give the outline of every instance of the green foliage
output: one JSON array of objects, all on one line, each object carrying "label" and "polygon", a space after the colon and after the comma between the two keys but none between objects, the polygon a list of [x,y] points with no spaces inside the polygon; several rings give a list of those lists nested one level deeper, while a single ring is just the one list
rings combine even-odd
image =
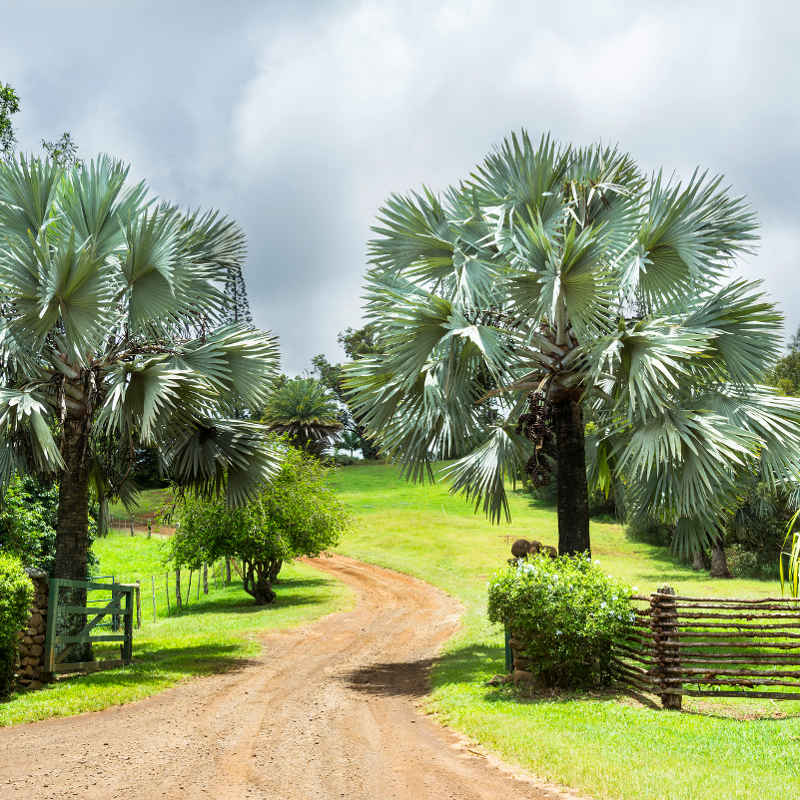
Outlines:
[{"label": "green foliage", "polygon": [[11,116],[20,110],[20,106],[19,99],[13,87],[0,82],[0,158],[10,156],[13,151],[16,139],[11,120]]},{"label": "green foliage", "polygon": [[43,483],[30,476],[14,476],[5,491],[0,508],[0,550],[14,554],[28,567],[38,568],[51,573],[55,556],[55,546],[58,503],[58,487],[52,483]]},{"label": "green foliage", "polygon": [[203,562],[210,563],[221,557],[232,557],[242,561],[243,588],[259,603],[271,602],[275,597],[272,586],[284,562],[300,556],[314,556],[337,543],[348,524],[347,512],[326,483],[327,471],[318,460],[298,449],[289,447],[285,455],[281,468],[271,483],[263,488],[258,497],[241,508],[229,508],[222,501],[187,498],[179,509],[177,531],[170,541],[168,558],[176,566],[199,567]]},{"label": "green foliage", "polygon": [[[428,189],[388,197],[373,228],[365,293],[365,314],[384,349],[380,355],[364,356],[345,368],[354,411],[387,455],[403,464],[410,479],[425,480],[431,460],[459,458],[451,468],[452,487],[496,521],[508,514],[507,490],[534,459],[542,440],[529,434],[524,421],[537,394],[552,406],[581,402],[596,428],[589,491],[624,482],[631,502],[671,522],[689,516],[699,523],[690,529],[703,546],[716,536],[735,489],[735,471],[762,460],[764,479],[773,486],[787,478],[800,445],[800,402],[759,385],[782,345],[782,316],[755,284],[729,278],[736,259],[751,250],[757,238],[757,219],[745,199],[731,194],[720,177],[697,170],[685,182],[641,171],[630,155],[617,147],[563,145],[546,136],[536,141],[523,132],[509,136],[464,179],[438,194]],[[569,510],[580,514],[589,496],[584,487],[562,486],[565,528]]]},{"label": "green foliage", "polygon": [[16,157],[0,162],[0,291],[4,297],[0,317],[0,485],[15,473],[34,473],[71,486],[61,494],[71,505],[57,534],[57,561],[63,577],[83,577],[87,567],[72,556],[84,552],[87,480],[98,497],[131,501],[136,488],[132,484],[137,449],[156,449],[166,474],[177,484],[207,495],[225,490],[231,504],[244,502],[277,468],[278,455],[267,448],[264,425],[237,417],[240,407],[261,408],[268,398],[279,357],[276,338],[244,324],[225,324],[233,300],[224,291],[227,281],[241,270],[246,240],[239,226],[215,212],[187,212],[154,197],[144,182],[131,183],[128,166],[106,155],[66,168],[64,152],[57,158]]},{"label": "green foliage", "polygon": [[790,595],[795,598],[800,598],[800,528],[796,527],[800,515],[800,508],[792,516],[787,524],[783,542],[779,557],[779,573],[782,591],[788,590]]},{"label": "green foliage", "polygon": [[42,139],[42,147],[48,156],[52,161],[60,166],[69,168],[82,166],[83,162],[78,155],[78,147],[75,141],[73,140],[70,132],[65,131],[59,139],[50,141]]},{"label": "green foliage", "polygon": [[0,700],[5,699],[11,693],[18,643],[18,633],[23,630],[29,614],[34,588],[31,580],[26,573],[20,560],[15,556],[8,553],[0,553]]},{"label": "green foliage", "polygon": [[530,670],[543,686],[562,688],[588,688],[607,685],[611,678],[610,664],[613,640],[631,631],[634,617],[630,601],[631,589],[619,580],[606,574],[584,556],[563,556],[553,559],[545,555],[538,555],[529,560],[520,562],[495,574],[489,582],[489,617],[492,622],[506,624],[530,661]]},{"label": "green foliage", "polygon": [[[786,487],[769,485],[756,470],[741,469],[735,475],[735,487],[730,504],[725,510],[719,535],[730,562],[728,566],[733,574],[743,577],[773,577],[775,573],[775,561],[786,535],[786,526],[796,506],[796,492],[787,492]],[[650,514],[637,509],[627,517],[627,531],[632,538],[672,549],[687,561],[697,554],[680,543],[693,535],[685,529],[685,519],[676,524],[665,522]],[[699,551],[707,562],[708,548],[702,546]]]},{"label": "green foliage", "polygon": [[379,340],[378,327],[374,324],[368,323],[360,328],[347,327],[345,331],[338,333],[337,340],[344,350],[349,360],[353,361],[366,356],[377,355],[383,352],[383,346]]},{"label": "green foliage", "polygon": [[[726,556],[728,568],[733,577],[759,577],[762,573],[762,566],[759,562],[758,556],[753,552],[746,549],[742,544],[735,543],[726,548]],[[771,565],[774,569],[774,551]]]},{"label": "green foliage", "polygon": [[775,366],[767,373],[766,380],[768,384],[779,388],[782,393],[789,396],[796,396],[800,395],[800,350],[794,349],[787,355],[776,362]]},{"label": "green foliage", "polygon": [[[312,358],[312,365],[322,384],[335,394],[342,406],[339,417],[346,431],[355,434],[360,442],[352,449],[360,449],[364,459],[377,459],[381,453],[372,439],[367,436],[364,427],[353,413],[344,384],[345,372],[343,365],[339,363],[331,363],[324,355],[320,354]],[[337,340],[348,358],[353,361],[362,357],[381,354],[383,346],[378,339],[376,326],[369,323],[360,328],[349,327],[338,334]]]},{"label": "green foliage", "polygon": [[334,436],[343,427],[337,415],[339,411],[334,397],[321,382],[313,378],[295,378],[288,381],[273,392],[264,409],[262,420],[276,434],[285,434],[293,445],[319,457],[331,444]]},{"label": "green foliage", "polygon": [[[464,612],[458,632],[446,642],[431,671],[432,694],[422,705],[445,724],[508,761],[555,783],[572,787],[581,796],[630,800],[752,800],[754,785],[763,800],[785,797],[787,788],[797,783],[800,702],[729,698],[684,698],[684,714],[665,713],[658,705],[609,692],[537,697],[532,701],[520,702],[520,695],[509,687],[488,688],[485,682],[503,670],[503,632],[499,626],[489,623],[486,613],[486,577],[506,561],[511,541],[519,537],[556,544],[557,515],[521,490],[509,492],[513,523],[498,530],[449,493],[446,481],[414,485],[403,480],[398,465],[364,463],[336,472],[332,481],[355,514],[353,529],[337,549],[347,555],[394,569],[434,584],[463,603]],[[682,595],[724,598],[763,598],[776,595],[775,580],[734,579],[714,582],[674,559],[666,549],[630,540],[621,525],[596,521],[591,522],[592,549],[602,568],[647,594],[666,582]]]}]

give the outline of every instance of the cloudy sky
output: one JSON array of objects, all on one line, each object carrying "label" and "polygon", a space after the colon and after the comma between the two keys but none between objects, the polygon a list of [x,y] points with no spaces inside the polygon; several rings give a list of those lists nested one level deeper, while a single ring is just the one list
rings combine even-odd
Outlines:
[{"label": "cloudy sky", "polygon": [[32,149],[70,129],[84,157],[104,150],[130,161],[158,194],[186,206],[216,206],[239,221],[249,237],[248,286],[256,323],[281,335],[285,371],[300,372],[318,351],[341,360],[335,334],[360,320],[360,289],[370,224],[386,195],[425,184],[438,189],[466,174],[507,132],[523,127],[582,144],[599,139],[622,144],[646,167],[688,174],[696,164],[724,174],[736,191],[748,195],[761,218],[761,252],[740,266],[743,275],[760,278],[785,312],[789,331],[800,325],[800,53],[800,17],[791,2],[576,2],[565,4],[531,2],[251,2],[244,0],[176,2],[27,2],[4,3],[0,33],[0,80],[16,87],[23,109],[14,119],[22,149]]}]

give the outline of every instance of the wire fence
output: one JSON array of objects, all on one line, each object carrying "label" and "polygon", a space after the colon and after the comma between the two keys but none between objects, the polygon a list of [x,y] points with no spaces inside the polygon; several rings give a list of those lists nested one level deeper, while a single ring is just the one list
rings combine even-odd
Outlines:
[{"label": "wire fence", "polygon": [[138,582],[136,606],[136,622],[138,627],[148,623],[155,623],[161,618],[175,616],[193,610],[199,605],[214,599],[229,586],[234,585],[237,581],[240,571],[238,563],[232,559],[227,562],[223,560],[210,564],[203,565],[198,569],[168,569],[159,574],[153,574]]},{"label": "wire fence", "polygon": [[162,535],[172,535],[175,530],[173,526],[164,522],[156,517],[139,517],[135,516],[121,517],[112,515],[109,519],[109,528],[113,530],[119,530],[129,532],[131,536],[144,533],[149,536],[153,534]]}]

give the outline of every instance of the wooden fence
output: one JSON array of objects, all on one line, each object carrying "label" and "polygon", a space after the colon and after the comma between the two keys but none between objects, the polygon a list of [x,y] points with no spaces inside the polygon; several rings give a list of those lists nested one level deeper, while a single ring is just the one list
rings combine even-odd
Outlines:
[{"label": "wooden fence", "polygon": [[634,632],[624,640],[615,643],[613,657],[615,674],[620,683],[634,689],[659,695],[665,708],[680,708],[682,696],[705,697],[738,697],[800,700],[800,603],[794,599],[772,598],[753,600],[691,597],[678,596],[670,587],[663,587],[648,597],[636,596]]}]

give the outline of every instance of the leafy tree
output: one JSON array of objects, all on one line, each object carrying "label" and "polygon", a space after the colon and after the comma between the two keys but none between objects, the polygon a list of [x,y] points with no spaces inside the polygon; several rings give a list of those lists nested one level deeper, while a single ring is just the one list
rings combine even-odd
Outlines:
[{"label": "leafy tree", "polygon": [[370,322],[360,328],[347,327],[344,332],[338,333],[337,340],[344,350],[348,358],[352,361],[365,356],[382,354],[383,349],[378,336],[378,327]]},{"label": "leafy tree", "polygon": [[146,184],[129,184],[127,166],[103,155],[69,171],[50,160],[16,158],[0,165],[0,477],[6,483],[15,472],[42,473],[58,479],[59,495],[54,573],[56,577],[84,578],[87,570],[89,490],[93,467],[110,441],[125,454],[147,445],[158,449],[167,471],[176,483],[208,493],[226,488],[230,503],[244,503],[277,468],[278,456],[265,439],[263,425],[231,418],[230,397],[241,396],[256,408],[266,401],[277,362],[276,341],[269,335],[237,325],[219,325],[228,305],[222,289],[229,272],[242,262],[245,238],[235,224],[215,213],[187,213],[149,196]]},{"label": "leafy tree", "polygon": [[9,158],[13,152],[16,141],[16,137],[11,120],[11,116],[20,111],[20,106],[19,99],[14,89],[9,85],[0,82],[0,158]]},{"label": "leafy tree", "polygon": [[295,378],[288,381],[273,393],[264,409],[262,420],[273,432],[286,435],[293,445],[319,457],[332,442],[333,438],[343,425],[338,418],[338,409],[334,398],[321,383],[313,378]]},{"label": "leafy tree", "polygon": [[788,396],[796,396],[800,395],[800,351],[796,350],[792,350],[789,354],[778,360],[772,368],[768,372],[766,378],[766,382],[770,385],[777,387],[782,393]]},{"label": "leafy tree", "polygon": [[[508,139],[464,180],[439,196],[430,191],[390,197],[381,211],[369,247],[371,266],[367,276],[366,314],[386,352],[361,359],[347,370],[355,412],[388,455],[400,460],[413,480],[430,473],[430,461],[469,451],[447,469],[453,491],[463,493],[494,520],[508,514],[505,482],[537,467],[537,427],[527,415],[548,414],[555,438],[560,553],[589,551],[588,489],[624,481],[632,504],[681,523],[680,547],[695,549],[720,536],[732,500],[736,470],[762,459],[765,478],[771,485],[786,477],[800,441],[800,403],[757,384],[781,346],[781,316],[749,282],[724,280],[736,258],[756,241],[756,219],[743,199],[732,196],[719,179],[697,171],[687,183],[642,174],[630,156],[616,148],[562,146],[544,136],[536,145],[524,132]],[[587,479],[585,424],[588,409],[596,426]],[[489,403],[499,418],[487,426],[477,409]],[[486,372],[497,388],[484,391]]]},{"label": "leafy tree", "polygon": [[32,582],[24,570],[21,561],[11,554],[0,552],[0,701],[8,698],[11,694],[18,647],[18,635],[23,629],[30,612],[30,607],[34,591]]},{"label": "leafy tree", "polygon": [[9,552],[20,558],[25,566],[41,569],[51,573],[54,565],[55,556],[56,526],[58,506],[58,486],[41,482],[29,475],[12,477],[5,489],[0,508],[0,552]]},{"label": "leafy tree", "polygon": [[67,168],[78,167],[82,166],[83,162],[78,155],[78,146],[73,140],[70,132],[65,131],[59,139],[50,141],[42,139],[42,147],[50,159],[59,166]]},{"label": "leafy tree", "polygon": [[799,326],[794,335],[791,338],[788,343],[788,349],[790,354],[797,353],[800,349],[800,328]]},{"label": "leafy tree", "polygon": [[348,524],[347,512],[326,483],[326,471],[317,459],[297,449],[289,447],[280,470],[269,485],[263,488],[256,498],[243,507],[232,509],[219,500],[188,498],[179,510],[177,531],[170,541],[169,558],[176,567],[187,566],[195,568],[223,557],[237,558],[242,564],[243,588],[260,604],[272,603],[276,596],[272,587],[284,563],[300,556],[314,556],[336,543]]},{"label": "leafy tree", "polygon": [[331,363],[324,354],[319,354],[311,358],[312,367],[322,385],[334,394],[341,403],[346,403],[342,380],[344,375],[343,370],[343,366],[339,363]]}]

